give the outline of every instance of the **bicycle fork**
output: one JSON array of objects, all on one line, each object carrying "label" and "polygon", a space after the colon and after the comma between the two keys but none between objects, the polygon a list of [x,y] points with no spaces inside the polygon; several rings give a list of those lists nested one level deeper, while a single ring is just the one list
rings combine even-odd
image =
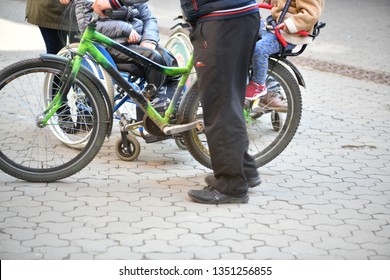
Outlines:
[{"label": "bicycle fork", "polygon": [[74,82],[81,65],[81,57],[77,57],[79,60],[69,60],[65,67],[64,72],[60,79],[60,88],[57,92],[53,94],[54,97],[42,114],[38,116],[36,122],[37,126],[41,128],[45,127],[53,116],[62,105],[65,99],[67,94],[70,90]]}]

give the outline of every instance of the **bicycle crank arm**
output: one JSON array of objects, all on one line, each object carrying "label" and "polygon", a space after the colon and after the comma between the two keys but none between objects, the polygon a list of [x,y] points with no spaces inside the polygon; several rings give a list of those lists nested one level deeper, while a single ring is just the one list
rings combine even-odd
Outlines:
[{"label": "bicycle crank arm", "polygon": [[195,128],[200,131],[202,131],[204,126],[202,121],[196,121],[186,124],[174,125],[170,125],[163,128],[163,132],[167,135],[171,135],[179,133],[190,130]]}]

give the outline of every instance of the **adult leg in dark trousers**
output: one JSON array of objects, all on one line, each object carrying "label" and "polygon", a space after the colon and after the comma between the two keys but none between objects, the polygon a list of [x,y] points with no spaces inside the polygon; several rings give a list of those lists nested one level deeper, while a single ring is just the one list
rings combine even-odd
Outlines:
[{"label": "adult leg in dark trousers", "polygon": [[248,201],[248,180],[256,178],[259,184],[260,180],[254,159],[248,153],[248,139],[243,111],[247,76],[256,40],[258,35],[259,19],[260,14],[256,13],[226,20],[206,21],[199,24],[190,36],[194,47],[194,59],[198,80],[204,119],[206,137],[208,142],[214,176],[213,180],[205,180],[212,185],[201,190],[190,190],[188,194],[195,202],[216,204],[221,203],[244,203]]},{"label": "adult leg in dark trousers", "polygon": [[77,41],[74,37],[76,34],[76,32],[72,32],[61,30],[47,28],[39,27],[43,38],[45,42],[46,48],[48,54],[57,54],[67,43],[67,36],[69,36],[69,42],[72,43]]}]

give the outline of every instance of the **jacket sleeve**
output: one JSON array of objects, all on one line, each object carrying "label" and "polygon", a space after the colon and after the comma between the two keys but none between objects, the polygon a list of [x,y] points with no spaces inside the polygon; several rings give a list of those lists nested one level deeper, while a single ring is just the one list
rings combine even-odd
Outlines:
[{"label": "jacket sleeve", "polygon": [[[101,33],[113,39],[124,38],[128,38],[130,34],[133,27],[130,23],[124,21],[118,20],[104,20],[102,19],[97,22],[97,26],[96,30]],[[81,0],[76,0],[76,16],[78,25],[81,32],[84,32],[87,26],[89,20],[92,16],[92,3],[87,1]]]},{"label": "jacket sleeve", "polygon": [[81,0],[75,0],[75,12],[78,26],[81,33],[83,33],[87,27],[88,21],[91,17],[92,16],[92,12],[90,11],[92,7],[92,3]]},{"label": "jacket sleeve", "polygon": [[122,38],[128,38],[130,34],[132,29],[132,25],[126,22],[118,20],[106,20],[102,21],[98,21],[97,24],[96,30],[101,33],[108,37],[113,39]]},{"label": "jacket sleeve", "polygon": [[294,33],[302,30],[307,31],[311,31],[316,22],[318,22],[321,15],[323,6],[321,0],[296,0],[296,13],[288,15],[284,21],[290,33]]},{"label": "jacket sleeve", "polygon": [[141,4],[136,6],[139,12],[139,17],[143,22],[143,29],[141,41],[145,41],[146,40],[155,42],[157,44],[159,41],[159,31],[156,17],[153,15],[148,5],[146,4]]}]

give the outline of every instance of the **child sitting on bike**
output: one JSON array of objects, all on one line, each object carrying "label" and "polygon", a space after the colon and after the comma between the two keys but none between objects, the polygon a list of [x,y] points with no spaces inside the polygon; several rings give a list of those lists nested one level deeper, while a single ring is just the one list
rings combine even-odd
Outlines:
[{"label": "child sitting on bike", "polygon": [[[159,32],[156,18],[152,13],[148,5],[144,4],[137,4],[111,11],[106,17],[101,17],[98,22],[96,30],[119,43],[159,64],[167,66],[177,66],[177,61],[171,53],[159,45]],[[126,64],[128,71],[146,79],[149,84],[153,84],[157,89],[155,93],[150,97],[151,103],[155,108],[162,107],[166,104],[172,92],[169,89],[169,94],[167,94],[167,85],[171,88],[176,88],[175,78],[168,78],[163,74],[152,70],[137,64],[134,60],[119,52],[113,49],[108,48],[108,51],[117,65],[122,64]],[[84,31],[91,16],[93,11],[92,6],[93,2],[82,0],[75,0],[76,8],[76,15],[80,31]],[[143,113],[138,111],[137,118],[139,119],[138,115]]]},{"label": "child sitting on bike", "polygon": [[280,97],[278,93],[274,91],[267,91],[266,82],[269,56],[280,52],[282,47],[273,31],[275,25],[279,26],[281,34],[287,43],[285,50],[292,50],[298,45],[308,44],[312,41],[311,37],[295,34],[299,31],[306,31],[312,33],[315,25],[318,21],[324,8],[325,0],[266,0],[265,3],[272,3],[271,14],[264,22],[262,19],[260,27],[261,39],[256,44],[253,59],[253,70],[252,77],[246,89],[246,99],[251,101],[258,99],[261,107],[272,110],[279,111],[287,111],[287,105]]}]

